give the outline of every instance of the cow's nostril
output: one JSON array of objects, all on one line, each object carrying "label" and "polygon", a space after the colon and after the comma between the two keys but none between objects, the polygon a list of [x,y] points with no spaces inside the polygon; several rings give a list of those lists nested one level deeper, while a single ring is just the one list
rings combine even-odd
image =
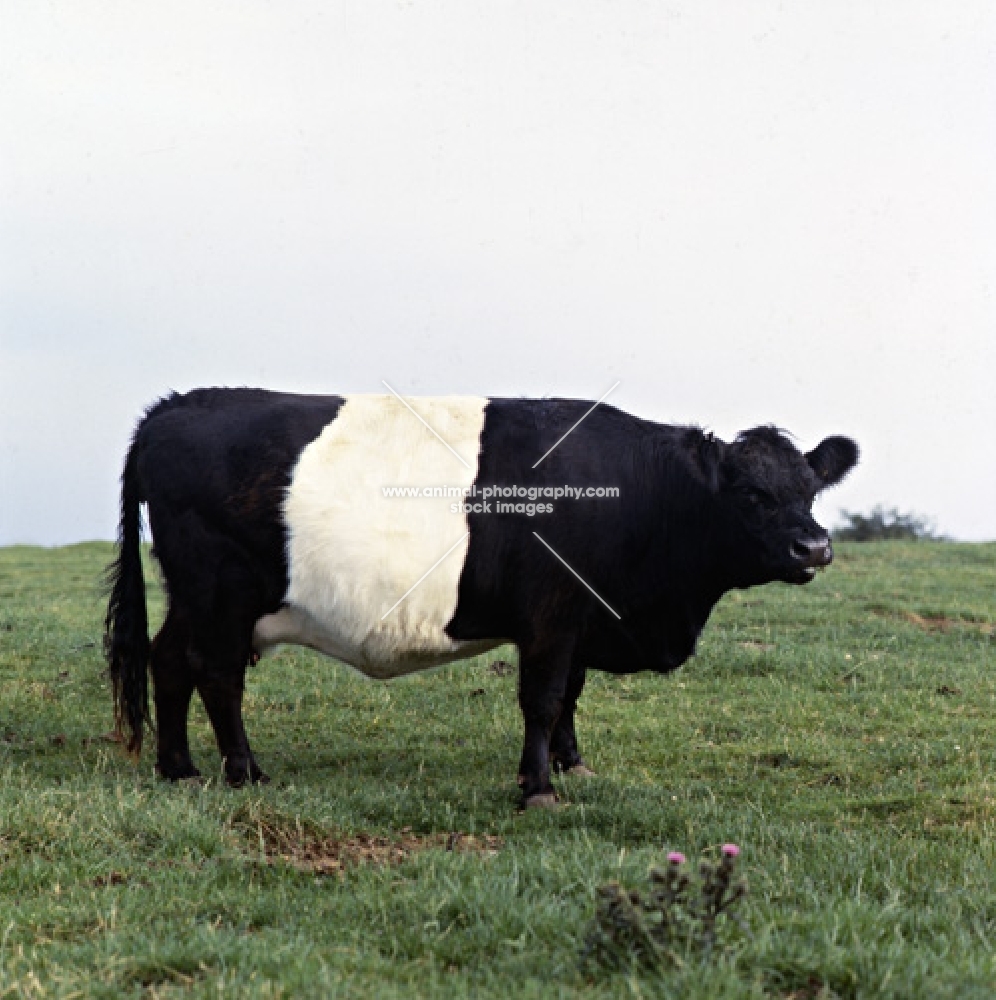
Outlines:
[{"label": "cow's nostril", "polygon": [[795,539],[791,545],[791,554],[796,559],[811,564],[828,564],[832,558],[832,552],[829,537],[825,537],[817,539]]},{"label": "cow's nostril", "polygon": [[812,556],[811,543],[794,539],[791,546],[791,553],[795,559],[807,560]]}]

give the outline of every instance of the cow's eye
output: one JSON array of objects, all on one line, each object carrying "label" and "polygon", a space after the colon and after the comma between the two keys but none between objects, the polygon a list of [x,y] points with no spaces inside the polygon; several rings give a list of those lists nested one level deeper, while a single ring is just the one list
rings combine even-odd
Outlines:
[{"label": "cow's eye", "polygon": [[747,499],[751,506],[765,510],[769,510],[773,509],[775,505],[772,497],[764,491],[753,489],[748,489],[745,493]]}]

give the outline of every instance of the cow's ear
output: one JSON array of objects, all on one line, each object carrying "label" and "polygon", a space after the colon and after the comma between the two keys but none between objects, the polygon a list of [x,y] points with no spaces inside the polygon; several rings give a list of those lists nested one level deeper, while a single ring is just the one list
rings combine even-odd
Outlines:
[{"label": "cow's ear", "polygon": [[822,483],[822,488],[838,484],[858,462],[859,452],[857,444],[849,438],[841,436],[826,437],[813,451],[806,454],[807,461]]}]

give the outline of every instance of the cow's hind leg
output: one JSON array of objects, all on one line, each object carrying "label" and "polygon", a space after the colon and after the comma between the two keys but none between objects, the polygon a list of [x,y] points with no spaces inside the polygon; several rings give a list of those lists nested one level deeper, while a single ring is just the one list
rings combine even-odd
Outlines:
[{"label": "cow's hind leg", "polygon": [[575,728],[575,716],[576,704],[584,686],[586,675],[585,669],[575,657],[572,661],[570,673],[568,677],[562,709],[553,730],[550,742],[550,760],[552,770],[582,776],[590,776],[594,773],[588,768],[579,751]]},{"label": "cow's hind leg", "polygon": [[184,611],[171,605],[165,621],[151,647],[151,662],[156,718],[157,757],[156,766],[158,773],[164,778],[175,781],[200,776],[190,756],[187,731],[188,710],[195,684],[188,653],[190,642],[189,622]]},{"label": "cow's hind leg", "polygon": [[[215,618],[204,626],[197,640],[195,680],[197,689],[212,725],[223,762],[226,780],[234,788],[248,783],[265,782],[269,780],[259,767],[252,753],[243,723],[242,708],[246,670],[252,655],[252,624],[256,617],[241,610],[252,605],[239,604],[226,606],[226,602],[219,600]],[[239,591],[230,591],[234,596]]]},{"label": "cow's hind leg", "polygon": [[196,686],[212,725],[223,761],[226,780],[233,787],[268,781],[253,756],[243,723],[242,706],[246,670],[253,654],[252,637],[254,623],[260,616],[261,600],[256,578],[250,566],[235,546],[225,546],[217,543],[218,561],[209,616],[202,616],[195,630],[199,663],[195,678]]},{"label": "cow's hind leg", "polygon": [[243,723],[242,711],[245,671],[246,667],[243,663],[240,669],[232,669],[223,673],[213,671],[198,680],[198,689],[215,733],[219,751],[223,759],[226,781],[233,787],[240,787],[248,783],[264,783],[269,780],[257,763],[250,747]]},{"label": "cow's hind leg", "polygon": [[191,510],[175,514],[150,506],[150,519],[160,563],[171,595],[183,595],[182,603],[190,627],[187,654],[191,677],[209,716],[224,763],[226,780],[233,786],[266,780],[252,754],[241,718],[245,672],[253,654],[252,637],[254,623],[274,602],[275,587],[241,543]]}]

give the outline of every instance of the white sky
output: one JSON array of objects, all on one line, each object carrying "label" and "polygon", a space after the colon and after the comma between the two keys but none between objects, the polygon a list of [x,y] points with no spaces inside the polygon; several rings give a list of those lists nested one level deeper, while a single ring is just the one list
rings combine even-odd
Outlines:
[{"label": "white sky", "polygon": [[850,433],[863,447],[863,465],[817,509],[824,523],[881,501],[936,516],[941,529],[963,539],[996,538],[996,5],[985,2],[586,2],[278,3],[0,2],[0,542],[58,543],[114,535],[119,465],[137,414],[166,389],[242,383],[314,392],[382,391],[381,378],[407,393],[599,396],[618,378],[614,404],[657,420],[701,423],[727,438],[744,426],[775,421],[810,448],[826,433]]}]

